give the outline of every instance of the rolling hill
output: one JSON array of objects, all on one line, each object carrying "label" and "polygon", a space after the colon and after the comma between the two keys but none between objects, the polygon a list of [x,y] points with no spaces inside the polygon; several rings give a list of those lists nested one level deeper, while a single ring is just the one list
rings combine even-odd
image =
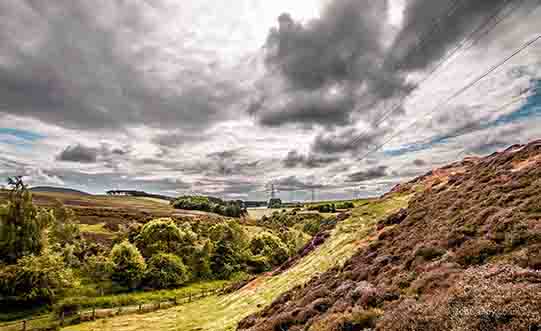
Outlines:
[{"label": "rolling hill", "polygon": [[90,196],[92,194],[74,189],[58,187],[44,186],[38,186],[30,188],[31,193],[32,192],[47,193],[60,193],[76,195]]},{"label": "rolling hill", "polygon": [[518,145],[483,158],[470,158],[433,171],[410,182],[399,185],[381,198],[357,203],[349,218],[341,221],[322,245],[297,261],[284,272],[260,276],[235,292],[220,296],[212,296],[201,301],[158,312],[134,316],[120,316],[106,320],[73,326],[68,330],[151,330],[250,331],[431,330],[533,330],[541,323],[541,140],[525,145]]}]

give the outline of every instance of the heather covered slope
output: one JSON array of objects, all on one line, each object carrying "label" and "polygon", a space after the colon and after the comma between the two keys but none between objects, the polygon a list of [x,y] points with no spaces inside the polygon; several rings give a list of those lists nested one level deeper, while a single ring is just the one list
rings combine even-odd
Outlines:
[{"label": "heather covered slope", "polygon": [[333,269],[313,279],[305,286],[296,288],[284,294],[263,310],[243,320],[237,329],[255,331],[294,330],[325,331],[330,330],[527,330],[541,323],[541,140],[524,146],[514,146],[503,152],[483,158],[471,158],[434,171],[409,183],[396,187],[393,192],[418,192],[407,208],[379,223],[377,239],[358,251],[343,267]]}]

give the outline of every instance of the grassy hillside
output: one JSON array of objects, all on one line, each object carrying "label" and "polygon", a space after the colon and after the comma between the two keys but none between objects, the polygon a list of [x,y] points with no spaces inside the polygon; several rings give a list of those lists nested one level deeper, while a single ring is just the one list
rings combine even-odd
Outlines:
[{"label": "grassy hillside", "polygon": [[167,310],[143,315],[121,316],[116,318],[83,324],[66,328],[66,330],[181,330],[217,331],[235,330],[237,323],[243,318],[259,310],[272,302],[283,293],[308,282],[314,277],[341,265],[351,257],[359,248],[364,246],[374,239],[374,225],[386,216],[407,205],[410,196],[404,195],[396,195],[383,200],[369,203],[355,209],[350,218],[338,224],[327,241],[305,258],[288,270],[276,276],[266,275],[258,277],[238,291],[227,295],[210,297],[197,302]]},{"label": "grassy hillside", "polygon": [[378,223],[378,236],[370,245],[363,247],[341,267],[329,271],[313,280],[305,287],[292,290],[263,310],[242,321],[238,330],[255,331],[293,330],[323,331],[368,329],[381,331],[426,330],[536,330],[541,323],[541,140],[525,146],[514,146],[506,151],[483,158],[468,159],[434,171],[412,182],[395,188],[394,192],[420,191],[410,202],[408,207]]}]

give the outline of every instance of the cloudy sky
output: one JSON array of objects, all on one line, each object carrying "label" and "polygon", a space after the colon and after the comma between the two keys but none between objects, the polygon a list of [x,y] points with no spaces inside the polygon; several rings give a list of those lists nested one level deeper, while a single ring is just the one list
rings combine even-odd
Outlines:
[{"label": "cloudy sky", "polygon": [[137,189],[170,195],[209,194],[228,198],[261,199],[268,197],[269,183],[273,183],[285,200],[309,199],[313,189],[318,199],[334,199],[381,194],[398,183],[465,156],[488,154],[512,144],[541,138],[541,41],[535,42],[476,83],[477,79],[541,33],[541,8],[536,0],[273,0],[198,0],[190,1],[168,0],[1,0],[0,11],[0,177],[23,175],[31,185],[65,186],[99,194],[109,189]]}]

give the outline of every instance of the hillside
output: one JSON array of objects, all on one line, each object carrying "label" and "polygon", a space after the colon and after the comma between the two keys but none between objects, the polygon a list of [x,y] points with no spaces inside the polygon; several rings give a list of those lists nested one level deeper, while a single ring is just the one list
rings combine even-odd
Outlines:
[{"label": "hillside", "polygon": [[411,182],[396,187],[388,197],[398,193],[418,191],[408,207],[377,224],[377,238],[368,245],[362,248],[344,265],[312,279],[306,286],[298,287],[284,294],[263,310],[243,320],[237,329],[247,331],[302,330],[320,331],[333,330],[484,330],[531,330],[541,324],[541,140],[522,146],[513,146],[501,153],[496,153],[484,158],[471,158],[431,172]]},{"label": "hillside", "polygon": [[470,158],[433,171],[410,182],[399,185],[381,198],[355,202],[355,209],[326,236],[315,235],[314,240],[324,240],[319,245],[291,260],[280,270],[260,276],[233,293],[209,297],[200,301],[150,314],[123,316],[69,327],[68,330],[136,330],[262,331],[419,330],[534,330],[541,320],[541,140],[524,146],[513,146],[503,152],[480,158]]},{"label": "hillside", "polygon": [[31,193],[32,192],[51,193],[60,193],[76,195],[90,196],[91,194],[81,191],[73,189],[67,188],[58,187],[44,186],[39,186],[30,188]]},{"label": "hillside", "polygon": [[238,322],[248,315],[256,312],[272,302],[283,293],[295,287],[303,285],[315,276],[341,265],[351,257],[358,248],[368,244],[371,239],[373,226],[380,220],[407,205],[410,195],[398,195],[368,204],[364,201],[357,201],[357,207],[352,213],[351,217],[341,221],[330,233],[325,242],[301,260],[297,261],[288,269],[273,276],[271,272],[258,277],[237,291],[226,295],[209,297],[200,301],[163,311],[141,315],[125,316],[73,326],[65,329],[90,331],[95,330],[173,330],[226,331],[235,330]]}]

